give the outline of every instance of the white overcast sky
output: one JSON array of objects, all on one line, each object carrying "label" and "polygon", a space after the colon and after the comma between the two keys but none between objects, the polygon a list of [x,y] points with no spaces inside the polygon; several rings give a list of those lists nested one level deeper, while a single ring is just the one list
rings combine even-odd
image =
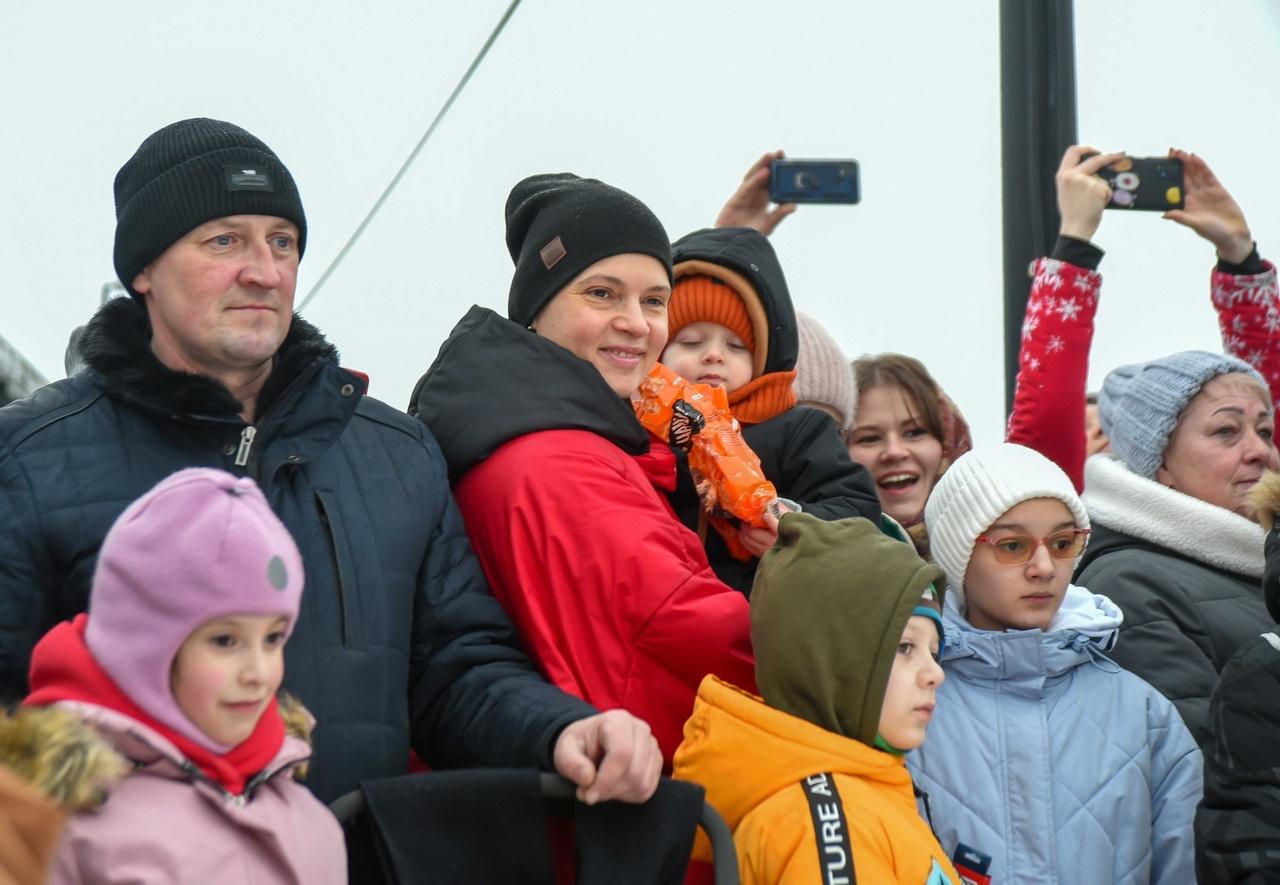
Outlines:
[{"label": "white overcast sky", "polygon": [[[650,203],[674,237],[710,222],[748,164],[767,148],[783,147],[793,156],[854,156],[862,162],[864,202],[858,207],[803,207],[774,237],[796,304],[823,321],[850,354],[899,350],[923,358],[966,414],[980,442],[1002,434],[1000,117],[998,2],[793,2],[524,0],[478,73],[374,223],[305,313],[341,349],[344,364],[371,374],[372,393],[400,408],[454,323],[473,302],[503,309],[512,268],[503,241],[503,203],[512,183],[532,172],[571,171],[617,184]],[[503,0],[460,3],[292,0],[272,4],[5,0],[0,6],[0,269],[4,276],[0,332],[50,379],[60,377],[67,334],[92,313],[112,270],[113,175],[148,133],[179,118],[209,116],[235,121],[267,141],[288,164],[301,188],[310,226],[297,297],[307,293],[408,154],[508,4]],[[1076,0],[1080,137],[1098,147],[1153,155],[1175,144],[1204,154],[1245,207],[1264,255],[1280,254],[1276,95],[1280,95],[1280,6],[1266,0],[1230,3]],[[1212,249],[1154,214],[1108,215],[1096,241],[1109,252],[1090,382],[1096,388],[1109,366],[1189,347],[1219,346],[1207,289]]]}]

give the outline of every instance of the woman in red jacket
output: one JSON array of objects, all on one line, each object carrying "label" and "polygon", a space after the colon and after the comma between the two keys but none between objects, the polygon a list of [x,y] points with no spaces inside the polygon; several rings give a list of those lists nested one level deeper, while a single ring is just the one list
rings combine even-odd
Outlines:
[{"label": "woman in red jacket", "polygon": [[671,275],[670,239],[653,213],[633,196],[597,181],[564,174],[534,176],[515,185],[506,207],[508,248],[516,264],[506,318],[476,306],[458,324],[414,392],[412,409],[430,426],[444,452],[467,530],[493,589],[521,631],[530,654],[553,683],[603,709],[621,707],[649,722],[669,764],[699,684],[708,673],[754,688],[747,599],[714,577],[699,539],[675,518],[662,491],[675,488],[675,460],[670,448],[641,428],[630,401],[666,344]]}]

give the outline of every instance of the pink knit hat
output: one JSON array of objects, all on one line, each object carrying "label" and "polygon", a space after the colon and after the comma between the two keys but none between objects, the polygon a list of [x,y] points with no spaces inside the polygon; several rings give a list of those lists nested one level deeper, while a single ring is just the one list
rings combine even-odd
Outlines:
[{"label": "pink knit hat", "polygon": [[841,417],[835,418],[839,429],[846,430],[852,427],[857,405],[857,389],[849,361],[835,340],[817,320],[796,310],[799,346],[794,387],[799,401],[806,404],[817,403],[825,406]]},{"label": "pink knit hat", "polygon": [[254,482],[215,469],[193,468],[174,473],[130,505],[113,524],[101,547],[91,590],[85,640],[95,659],[126,695],[153,718],[213,752],[224,753],[231,748],[213,741],[180,710],[171,691],[171,666],[179,648],[191,633],[209,620],[230,615],[281,615],[287,618],[286,633],[293,629],[303,586],[303,564],[295,543]]}]

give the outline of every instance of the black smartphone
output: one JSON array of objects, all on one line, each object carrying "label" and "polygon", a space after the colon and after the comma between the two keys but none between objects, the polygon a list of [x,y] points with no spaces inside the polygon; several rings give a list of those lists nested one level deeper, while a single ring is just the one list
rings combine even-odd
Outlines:
[{"label": "black smartphone", "polygon": [[792,159],[773,160],[770,169],[770,199],[776,203],[816,203],[857,204],[860,200],[859,164],[857,160]]},{"label": "black smartphone", "polygon": [[1184,207],[1184,179],[1182,162],[1176,158],[1164,157],[1126,157],[1104,168],[1098,174],[1112,188],[1112,198],[1106,208],[1154,211],[1163,212]]}]

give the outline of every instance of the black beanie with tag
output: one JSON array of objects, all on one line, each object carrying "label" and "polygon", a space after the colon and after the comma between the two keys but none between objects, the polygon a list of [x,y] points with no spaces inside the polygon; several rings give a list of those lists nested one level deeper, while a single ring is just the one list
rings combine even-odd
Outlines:
[{"label": "black beanie with tag", "polygon": [[507,247],[516,266],[509,295],[508,318],[526,327],[553,296],[592,264],[614,255],[633,253],[650,255],[662,263],[670,280],[672,265],[670,241],[660,221],[648,207],[626,192],[594,179],[585,179],[569,173],[534,175],[514,185],[505,207]]},{"label": "black beanie with tag", "polygon": [[117,173],[114,184],[117,223],[113,259],[120,282],[138,299],[131,285],[136,276],[175,242],[200,225],[216,218],[237,215],[262,215],[286,218],[298,228],[298,249],[301,256],[306,243],[306,222],[300,196],[289,170],[266,144],[235,124],[198,117],[171,124],[150,135]]}]

